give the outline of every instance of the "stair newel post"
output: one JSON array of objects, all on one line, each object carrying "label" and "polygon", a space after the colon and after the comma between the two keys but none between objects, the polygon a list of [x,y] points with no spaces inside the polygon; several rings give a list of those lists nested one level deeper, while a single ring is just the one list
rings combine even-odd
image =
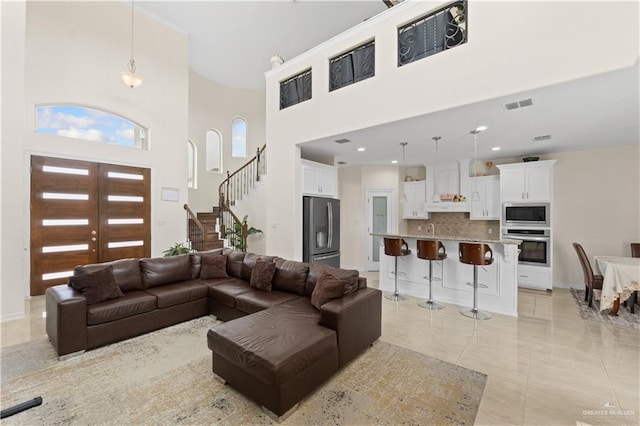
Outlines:
[{"label": "stair newel post", "polygon": [[260,179],[260,174],[259,172],[261,160],[260,156],[261,152],[259,147],[257,148],[256,159],[256,169],[255,173],[256,181],[259,181]]},{"label": "stair newel post", "polygon": [[226,189],[226,196],[227,200],[226,201],[228,205],[231,202],[230,197],[231,199],[230,192],[230,174],[228,170],[227,170]]},{"label": "stair newel post", "polygon": [[242,225],[242,246],[244,249],[244,251],[246,251],[247,245],[248,230],[248,226],[246,222],[243,222]]}]

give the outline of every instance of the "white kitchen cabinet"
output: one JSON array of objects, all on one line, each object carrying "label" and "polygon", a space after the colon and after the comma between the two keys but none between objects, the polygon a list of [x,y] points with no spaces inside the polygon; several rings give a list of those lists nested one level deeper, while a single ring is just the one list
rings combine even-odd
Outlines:
[{"label": "white kitchen cabinet", "polygon": [[335,167],[305,160],[301,160],[302,174],[302,191],[303,195],[308,195],[335,198],[337,197],[337,170]]},{"label": "white kitchen cabinet", "polygon": [[551,273],[551,267],[546,267],[527,265],[518,265],[517,280],[518,286],[540,290],[552,290]]},{"label": "white kitchen cabinet", "polygon": [[403,182],[403,190],[407,197],[407,201],[402,204],[403,219],[422,219],[427,218],[426,205],[425,203],[426,199],[426,181]]},{"label": "white kitchen cabinet", "polygon": [[471,196],[470,220],[499,220],[500,216],[500,176],[485,176],[480,177],[471,178],[472,191],[477,191],[479,195],[479,200],[473,200]]},{"label": "white kitchen cabinet", "polygon": [[426,165],[427,171],[426,212],[469,212],[469,202],[459,202],[433,201],[434,193],[443,194],[448,193],[462,195],[468,198],[470,197],[469,159],[464,159],[453,162]]},{"label": "white kitchen cabinet", "polygon": [[497,165],[500,170],[500,178],[501,198],[502,202],[551,202],[553,191],[553,165],[556,160]]}]

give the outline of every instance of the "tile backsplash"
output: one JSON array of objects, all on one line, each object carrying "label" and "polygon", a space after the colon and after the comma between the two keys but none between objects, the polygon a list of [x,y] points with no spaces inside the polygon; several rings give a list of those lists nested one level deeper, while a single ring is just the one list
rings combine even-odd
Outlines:
[{"label": "tile backsplash", "polygon": [[[429,224],[433,223],[435,227],[435,234],[443,236],[462,236],[472,238],[500,238],[500,228],[498,220],[469,220],[469,213],[461,212],[431,213],[431,219],[417,220],[406,220],[407,233],[413,235],[427,235],[429,231]],[[492,231],[491,235],[488,230]]]}]

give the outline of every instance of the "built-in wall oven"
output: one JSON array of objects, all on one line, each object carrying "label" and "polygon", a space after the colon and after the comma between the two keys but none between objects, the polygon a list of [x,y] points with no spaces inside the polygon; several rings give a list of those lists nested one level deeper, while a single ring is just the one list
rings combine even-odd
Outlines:
[{"label": "built-in wall oven", "polygon": [[550,203],[503,203],[502,222],[503,228],[510,227],[551,227],[551,220]]},{"label": "built-in wall oven", "polygon": [[551,262],[551,245],[550,230],[542,228],[505,228],[503,231],[503,238],[508,239],[517,239],[523,241],[519,245],[519,255],[518,260],[520,264],[540,266],[550,266]]}]

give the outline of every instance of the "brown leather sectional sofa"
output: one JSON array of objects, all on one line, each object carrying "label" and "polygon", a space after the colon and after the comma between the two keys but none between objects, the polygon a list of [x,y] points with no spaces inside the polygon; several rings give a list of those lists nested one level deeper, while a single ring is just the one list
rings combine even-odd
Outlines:
[{"label": "brown leather sectional sofa", "polygon": [[[329,272],[346,283],[343,296],[322,305],[318,309],[311,304],[310,297],[320,276],[327,267],[219,248],[208,252],[162,258],[130,259],[76,267],[74,277],[112,265],[114,279],[125,296],[89,304],[82,293],[68,285],[53,286],[46,291],[47,333],[59,356],[94,348],[208,314],[227,322],[211,329],[207,337],[213,360],[213,371],[220,378],[276,415],[283,416],[303,398],[378,339],[381,334],[381,292],[367,287],[366,280],[353,271],[331,268]],[[252,272],[258,258],[276,263],[271,292],[260,290],[249,285]],[[226,255],[226,271],[228,278],[200,279],[202,257],[222,254]]]}]

